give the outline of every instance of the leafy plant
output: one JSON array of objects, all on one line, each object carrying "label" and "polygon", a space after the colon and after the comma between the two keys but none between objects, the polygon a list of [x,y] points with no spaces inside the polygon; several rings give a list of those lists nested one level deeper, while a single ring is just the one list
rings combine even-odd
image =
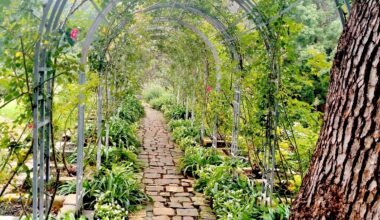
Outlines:
[{"label": "leafy plant", "polygon": [[194,147],[190,147],[186,148],[184,156],[181,159],[179,163],[179,169],[185,174],[191,176],[195,176],[197,171],[201,169],[207,165],[218,165],[222,163],[223,159],[219,154],[216,149],[212,148],[207,149],[196,146]]},{"label": "leafy plant", "polygon": [[178,120],[170,120],[168,124],[169,130],[172,131],[176,128],[181,127],[191,127],[192,125],[190,120],[184,120],[180,119]]},{"label": "leafy plant", "polygon": [[136,171],[140,169],[141,165],[138,159],[136,154],[132,151],[124,148],[114,147],[112,147],[108,149],[104,149],[102,155],[102,166],[103,166],[108,169],[111,169],[113,164],[117,163],[130,165]]},{"label": "leafy plant", "polygon": [[185,119],[186,110],[184,106],[175,104],[174,105],[166,106],[166,108],[164,114],[167,119]]},{"label": "leafy plant", "polygon": [[76,191],[76,181],[69,181],[59,186],[58,190],[58,194],[61,195],[65,195],[74,194]]},{"label": "leafy plant", "polygon": [[117,201],[116,201],[111,198],[111,201],[109,201],[109,196],[107,196],[108,191],[107,193],[103,194],[99,197],[98,201],[95,206],[95,219],[113,220],[113,219],[117,220],[121,220],[128,219],[128,213],[129,213],[127,209],[119,205]]},{"label": "leafy plant", "polygon": [[152,107],[153,108],[157,110],[163,110],[164,106],[172,106],[174,103],[174,99],[173,95],[166,93],[165,93],[158,97],[153,99],[149,101],[149,103]]},{"label": "leafy plant", "polygon": [[161,97],[164,93],[165,92],[164,88],[163,88],[159,86],[154,86],[150,88],[145,90],[143,94],[144,99],[149,102],[153,99],[155,99]]},{"label": "leafy plant", "polygon": [[139,205],[146,204],[150,199],[141,189],[138,181],[135,177],[134,170],[132,166],[121,166],[118,164],[114,164],[111,169],[107,169],[103,167],[100,170],[94,177],[93,179],[85,181],[84,184],[85,194],[84,199],[86,207],[94,207],[96,200],[103,196],[101,200],[105,203],[117,204],[113,202],[115,202],[127,210],[131,211],[136,210]]},{"label": "leafy plant", "polygon": [[118,114],[119,118],[125,121],[130,124],[137,122],[144,114],[144,109],[141,104],[139,100],[134,96],[130,94],[127,94],[124,98],[122,104],[118,110]]},{"label": "leafy plant", "polygon": [[182,127],[178,127],[173,130],[172,135],[173,139],[177,142],[182,139],[187,138],[193,138],[193,140],[198,139],[200,134],[199,129],[195,127],[188,127],[180,126]]},{"label": "leafy plant", "polygon": [[109,132],[110,142],[113,146],[124,147],[128,149],[135,149],[140,146],[139,140],[138,139],[136,135],[136,128],[132,125],[125,121],[119,118],[112,118],[110,122]]}]

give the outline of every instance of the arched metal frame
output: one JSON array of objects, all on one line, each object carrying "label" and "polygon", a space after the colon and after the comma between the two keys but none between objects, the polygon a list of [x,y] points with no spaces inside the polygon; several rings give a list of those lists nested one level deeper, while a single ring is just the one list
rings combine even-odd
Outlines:
[{"label": "arched metal frame", "polygon": [[[216,82],[216,89],[218,93],[220,90],[221,68],[221,64],[218,51],[214,45],[205,34],[193,25],[189,23],[176,18],[168,17],[161,17],[153,20],[155,23],[170,22],[174,22],[187,29],[188,29],[195,34],[202,40],[212,53],[214,59],[215,65],[216,75],[217,73]],[[98,96],[97,119],[98,117],[97,124],[97,145],[98,149],[97,150],[97,169],[101,168],[100,167],[101,161],[100,148],[101,150],[102,116],[102,109],[103,89],[102,85],[99,85],[98,90]],[[113,40],[123,31],[123,27],[127,24],[126,20],[122,20],[121,25],[118,25],[118,31],[112,35],[112,37],[108,40],[106,48],[110,45]],[[160,26],[152,26],[151,29],[154,30],[167,30]],[[134,29],[126,31],[129,32],[133,32]],[[215,125],[213,129],[216,129]]]},{"label": "arched metal frame", "polygon": [[[47,64],[47,48],[41,45],[42,40],[48,39],[50,34],[58,30],[58,26],[61,15],[67,3],[67,0],[56,0],[53,5],[54,0],[47,0],[44,7],[40,25],[38,31],[39,38],[35,46],[34,67],[33,71],[34,77],[34,89],[33,93],[34,97],[33,116],[34,120],[33,139],[33,219],[37,219],[37,215],[42,220],[44,217],[44,182],[48,180],[49,174],[49,156],[51,136],[51,106],[52,102],[51,97],[44,97],[44,94],[49,94],[51,91],[51,79],[48,77],[51,72]],[[268,152],[271,156],[266,159],[268,166],[264,173],[263,178],[267,180],[265,186],[265,199],[272,194],[274,177],[274,153],[277,142],[276,132],[278,116],[278,105],[274,95],[278,92],[279,81],[280,75],[279,64],[276,58],[276,46],[272,44],[271,37],[273,34],[265,21],[262,15],[256,10],[256,6],[254,2],[250,0],[233,0],[250,16],[257,29],[260,33],[266,46],[271,63],[271,69],[270,78],[275,84],[277,89],[270,94],[273,98],[271,106],[269,107],[270,125],[268,126],[267,141]],[[150,11],[165,8],[178,8],[200,16],[207,21],[225,37],[227,43],[229,43],[233,58],[239,61],[239,65],[238,70],[242,70],[242,60],[236,49],[236,39],[229,35],[225,26],[217,19],[190,5],[175,2],[156,4],[143,10]],[[94,38],[97,28],[107,15],[121,0],[112,0],[98,15],[87,35],[86,41],[83,43],[82,56],[80,62],[84,67],[86,62],[88,50]],[[85,107],[83,103],[84,97],[82,93],[78,107],[78,158],[83,160],[84,130],[84,115]],[[83,176],[83,163],[78,168],[77,178],[78,182],[77,187],[77,209],[80,210],[82,203],[83,194],[82,190]],[[237,83],[234,106],[235,106],[234,117],[234,138],[236,138],[238,129],[240,102],[240,90]],[[79,84],[85,84],[85,73],[80,71],[79,78]],[[46,175],[44,173],[45,161],[47,165]],[[345,0],[347,7],[350,7],[349,2]]]},{"label": "arched metal frame", "polygon": [[[45,82],[47,70],[46,65],[46,49],[40,50],[41,40],[39,40],[35,48],[34,76],[35,80],[34,102],[35,106],[33,110],[34,114],[34,142],[33,146],[34,164],[34,171],[36,175],[39,167],[39,179],[34,174],[33,185],[33,219],[38,217],[43,220],[44,206],[44,182],[45,176],[43,172],[44,166],[44,160],[49,157],[45,155],[44,147],[49,150],[51,124],[49,120],[49,112],[51,109],[51,104],[45,102],[45,98],[42,95],[45,91],[41,89],[44,84],[47,84],[47,93],[51,88],[49,79]],[[221,32],[231,46],[232,56],[242,64],[240,55],[238,54],[234,45],[235,41],[229,34],[226,27],[216,19],[197,8],[190,5],[177,3],[156,4],[145,9],[145,11],[151,11],[166,8],[179,8],[198,15],[210,23],[216,29]],[[54,5],[52,11],[50,11],[54,0],[49,0],[44,6],[43,15],[40,26],[39,35],[40,39],[48,38],[50,30],[50,24],[54,21],[55,28],[57,27],[60,17],[68,0],[57,0]],[[97,28],[106,16],[121,0],[112,0],[98,16],[87,34],[86,40],[83,44],[82,55],[80,62],[83,66],[86,63],[88,50],[93,40]],[[78,150],[77,157],[79,161],[83,159],[84,133],[84,113],[85,109],[84,102],[84,96],[82,93],[79,98],[78,111]],[[83,183],[83,163],[77,163],[77,210],[81,210],[83,195],[82,185]],[[85,83],[85,74],[82,70],[79,74],[79,84],[82,85]],[[50,18],[48,23],[46,23],[46,18],[50,13]],[[37,201],[39,201],[39,214],[37,211]],[[41,122],[40,119],[48,119]],[[37,164],[38,159],[41,161]],[[37,158],[38,152],[40,156]],[[47,172],[46,176],[50,175]]]}]

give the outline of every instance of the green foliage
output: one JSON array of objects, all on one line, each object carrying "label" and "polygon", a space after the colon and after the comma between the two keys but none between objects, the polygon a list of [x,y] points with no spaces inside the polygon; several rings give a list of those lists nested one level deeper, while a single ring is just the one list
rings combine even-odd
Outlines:
[{"label": "green foliage", "polygon": [[218,153],[216,149],[212,148],[207,149],[196,146],[192,147],[193,146],[188,146],[185,151],[184,155],[181,159],[179,163],[179,168],[185,175],[194,176],[195,176],[197,171],[203,168],[207,165],[217,165],[221,164],[223,160],[222,156]]},{"label": "green foliage", "polygon": [[144,114],[144,109],[139,100],[134,96],[130,94],[127,94],[124,98],[124,99],[119,109],[118,114],[119,118],[130,124],[137,122]]},{"label": "green foliage", "polygon": [[109,126],[109,134],[110,142],[112,146],[124,147],[128,149],[135,150],[140,146],[139,140],[138,139],[136,135],[136,125],[132,125],[128,122],[119,118],[115,117],[111,119]]},{"label": "green foliage", "polygon": [[176,120],[181,119],[185,119],[186,109],[185,107],[181,105],[173,104],[174,105],[167,106],[162,110],[164,110],[164,114],[166,118],[170,120],[174,119]]},{"label": "green foliage", "polygon": [[157,110],[162,110],[166,107],[171,106],[174,104],[174,99],[173,95],[172,95],[168,93],[165,93],[161,95],[162,96],[150,100],[149,103],[152,107],[153,108]]},{"label": "green foliage", "polygon": [[58,194],[60,195],[64,195],[75,194],[76,190],[76,181],[71,181],[67,182],[59,186],[58,190]]},{"label": "green foliage", "polygon": [[145,100],[149,102],[154,99],[160,98],[165,93],[165,89],[159,86],[153,86],[145,90],[144,91],[143,96]]},{"label": "green foliage", "polygon": [[172,135],[173,139],[177,142],[183,139],[187,138],[191,138],[194,140],[199,140],[199,135],[200,129],[194,126],[192,127],[186,127],[182,126],[174,129]]},{"label": "green foliage", "polygon": [[59,219],[62,220],[86,220],[88,219],[84,216],[82,216],[78,218],[75,217],[74,213],[70,212],[68,212],[64,214],[62,218]]},{"label": "green foliage", "polygon": [[112,146],[123,147],[135,151],[140,145],[138,138],[136,135],[137,125],[138,120],[144,115],[144,110],[139,100],[133,95],[127,94],[124,98],[120,107],[118,110],[118,115],[111,118],[109,126],[109,132],[110,142]]},{"label": "green foliage", "polygon": [[170,120],[168,124],[170,132],[171,131],[172,131],[177,128],[180,127],[191,127],[191,125],[192,125],[190,120],[184,120],[180,119],[178,120]]},{"label": "green foliage", "polygon": [[215,166],[209,165],[205,167],[197,172],[199,177],[194,187],[198,191],[204,192],[207,198],[212,200],[213,207],[218,218],[219,219],[237,219],[241,220],[250,219],[287,219],[289,216],[289,207],[284,205],[280,205],[273,209],[261,206],[260,201],[261,189],[256,186],[241,172],[239,162],[231,160],[219,166]]},{"label": "green foliage", "polygon": [[112,219],[119,220],[123,220],[128,218],[128,213],[129,213],[127,209],[119,205],[117,201],[113,200],[110,196],[107,196],[108,191],[107,193],[101,194],[95,206],[95,216],[93,216],[97,219],[112,220]]},{"label": "green foliage", "polygon": [[136,154],[132,151],[121,147],[110,147],[112,148],[104,149],[103,151],[101,160],[102,162],[102,166],[103,166],[108,169],[111,169],[113,164],[120,163],[118,164],[123,164],[127,165],[131,167],[136,171],[140,170],[141,165],[141,161],[140,163],[139,161]]},{"label": "green foliage", "polygon": [[123,166],[119,164],[114,164],[110,170],[105,168],[101,168],[101,170],[95,175],[93,179],[84,182],[85,196],[84,195],[85,206],[90,207],[94,207],[96,201],[98,201],[101,197],[102,204],[119,204],[123,208],[129,211],[136,210],[139,206],[147,203],[150,199],[141,189],[138,181],[135,177],[134,169],[130,166]]}]

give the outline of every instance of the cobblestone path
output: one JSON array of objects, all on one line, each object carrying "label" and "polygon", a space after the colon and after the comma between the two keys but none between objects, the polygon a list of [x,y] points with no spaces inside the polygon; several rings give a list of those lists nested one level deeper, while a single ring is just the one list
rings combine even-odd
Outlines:
[{"label": "cobblestone path", "polygon": [[143,141],[143,149],[138,158],[145,162],[146,166],[143,170],[142,182],[145,188],[146,193],[152,197],[154,202],[146,207],[145,209],[133,214],[128,218],[131,220],[191,220],[198,219],[211,220],[216,219],[212,211],[205,201],[202,194],[194,192],[192,187],[194,180],[185,177],[178,172],[175,165],[182,154],[181,150],[177,148],[171,140],[170,135],[166,128],[165,122],[162,113],[145,106],[146,115],[141,124],[139,134]]}]

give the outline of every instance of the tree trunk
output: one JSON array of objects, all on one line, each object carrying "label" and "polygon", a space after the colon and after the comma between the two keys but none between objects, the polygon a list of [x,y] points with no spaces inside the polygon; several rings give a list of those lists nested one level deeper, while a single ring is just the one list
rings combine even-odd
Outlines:
[{"label": "tree trunk", "polygon": [[293,203],[291,219],[380,219],[380,80],[380,0],[356,0],[352,9],[350,18],[341,37],[331,73],[331,79],[323,127],[312,160],[310,167],[301,187],[300,193]]}]

